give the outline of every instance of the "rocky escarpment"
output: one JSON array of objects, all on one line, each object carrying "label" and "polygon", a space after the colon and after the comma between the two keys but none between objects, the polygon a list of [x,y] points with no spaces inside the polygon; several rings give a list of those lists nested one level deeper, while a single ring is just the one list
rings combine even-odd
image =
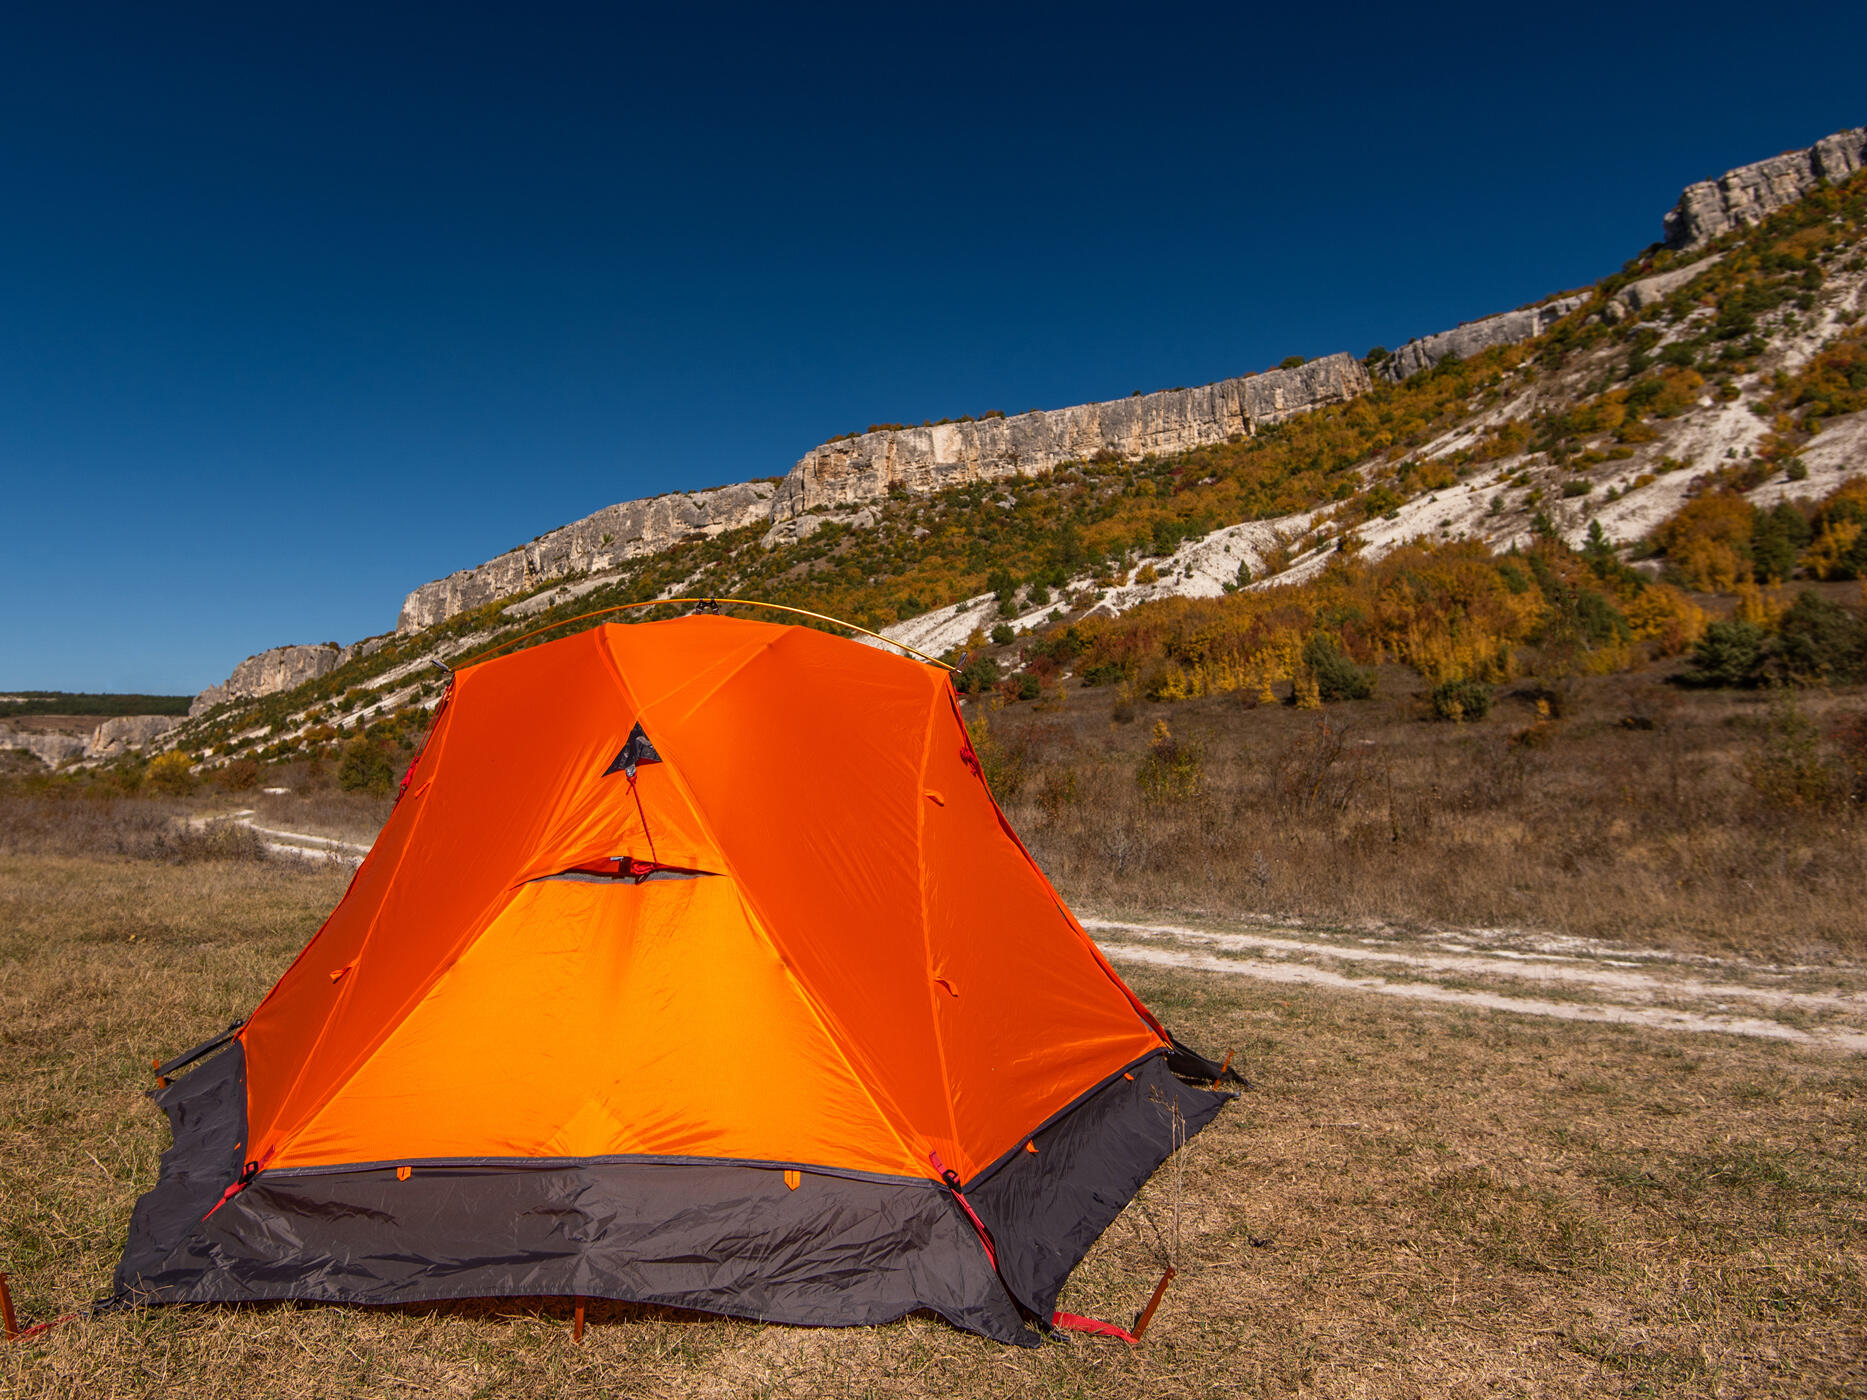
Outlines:
[{"label": "rocky escarpment", "polygon": [[1518,343],[1541,334],[1589,299],[1588,293],[1558,297],[1538,305],[1464,323],[1453,329],[1409,341],[1378,364],[1375,373],[1392,382],[1400,382],[1453,356],[1466,358],[1496,346]]},{"label": "rocky escarpment", "polygon": [[87,732],[72,729],[70,719],[37,724],[31,719],[12,723],[0,722],[0,750],[14,749],[30,753],[52,768],[73,760],[103,760],[119,757],[134,749],[142,748],[182,723],[181,717],[164,715],[133,715],[107,718]]},{"label": "rocky escarpment", "polygon": [[1793,151],[1731,170],[1723,176],[1691,185],[1684,192],[1677,206],[1664,217],[1666,242],[1673,247],[1691,247],[1711,239],[1735,227],[1759,223],[1766,215],[1799,199],[1825,181],[1837,182],[1867,165],[1867,126],[1831,134],[1808,149]]},{"label": "rocky escarpment", "polygon": [[405,599],[397,622],[397,633],[416,632],[491,601],[535,589],[558,578],[607,570],[695,535],[711,535],[768,521],[775,488],[770,481],[757,481],[690,493],[677,493],[614,504],[474,568],[460,571],[415,589]]},{"label": "rocky escarpment", "polygon": [[109,759],[146,746],[180,724],[183,720],[175,716],[141,715],[113,717],[102,722],[91,734],[84,750],[86,759]]},{"label": "rocky escarpment", "polygon": [[[554,581],[599,575],[686,538],[765,523],[767,546],[781,546],[805,537],[839,508],[846,526],[866,523],[860,507],[897,488],[920,494],[980,480],[1044,472],[1064,462],[1108,455],[1132,459],[1218,443],[1316,406],[1348,399],[1372,386],[1369,373],[1349,355],[1337,354],[1287,369],[1119,400],[980,420],[871,432],[826,443],[805,454],[779,483],[755,482],[703,492],[666,495],[614,505],[481,565],[423,585],[407,595],[398,620],[398,634],[414,633],[497,599],[536,593]],[[1867,127],[1830,135],[1808,149],[1749,165],[1689,188],[1665,221],[1666,236],[1676,246],[1697,244],[1739,224],[1754,222],[1825,181],[1841,178],[1867,163]],[[1589,298],[1572,294],[1408,341],[1374,369],[1382,379],[1399,382],[1453,356],[1465,357],[1540,335]],[[1628,285],[1602,314],[1613,320],[1638,311],[1711,265],[1709,260]]]},{"label": "rocky escarpment", "polygon": [[190,705],[189,717],[194,718],[229,700],[251,699],[289,689],[328,673],[356,652],[354,647],[341,647],[335,643],[278,647],[251,656],[237,665],[226,682],[204,689]]},{"label": "rocky escarpment", "polygon": [[85,735],[58,731],[22,729],[0,723],[0,751],[15,750],[30,754],[49,767],[57,767],[66,762],[84,756],[88,741]]},{"label": "rocky escarpment", "polygon": [[1188,450],[1255,432],[1257,427],[1318,406],[1348,399],[1370,387],[1366,370],[1349,354],[1335,354],[1295,367],[1183,389],[1012,416],[867,433],[827,443],[806,454],[780,484],[771,510],[774,521],[783,521],[823,507],[858,504],[884,495],[892,486],[923,494],[975,481],[1045,472],[1064,462],[1089,460],[1106,454],[1129,459]]}]

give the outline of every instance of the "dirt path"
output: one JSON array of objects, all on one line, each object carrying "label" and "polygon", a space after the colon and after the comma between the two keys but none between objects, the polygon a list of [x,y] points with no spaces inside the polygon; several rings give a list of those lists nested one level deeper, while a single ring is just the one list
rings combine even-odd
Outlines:
[{"label": "dirt path", "polygon": [[1610,946],[1589,940],[1493,931],[1432,935],[1425,938],[1280,929],[1261,933],[1091,919],[1082,921],[1112,961],[1190,968],[1277,983],[1328,987],[1432,1003],[1474,1007],[1568,1020],[1610,1022],[1672,1031],[1725,1033],[1777,1039],[1850,1053],[1867,1052],[1867,969],[1771,965]]},{"label": "dirt path", "polygon": [[255,821],[256,813],[249,808],[235,812],[192,819],[191,824],[199,828],[224,822],[249,829],[261,837],[268,854],[319,862],[332,862],[353,865],[360,864],[371,848],[368,844],[355,843],[306,833],[293,832],[260,825]]}]

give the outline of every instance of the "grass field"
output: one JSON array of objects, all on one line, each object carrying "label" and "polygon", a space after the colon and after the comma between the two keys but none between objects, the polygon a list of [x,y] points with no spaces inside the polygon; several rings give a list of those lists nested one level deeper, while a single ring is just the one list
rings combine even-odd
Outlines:
[{"label": "grass field", "polygon": [[[583,1344],[571,1344],[565,1300],[384,1310],[288,1307],[166,1309],[74,1322],[0,1352],[0,1396],[978,1396],[1862,1394],[1867,1299],[1867,1064],[1764,1042],[1549,1022],[1137,967],[1131,980],[1162,1016],[1198,1045],[1237,1048],[1257,1085],[1163,1172],[1096,1246],[1065,1292],[1065,1308],[1126,1321],[1142,1303],[1170,1253],[1180,1271],[1142,1348],[1077,1337],[1030,1351],[999,1347],[920,1317],[882,1328],[810,1331],[620,1306],[596,1306]],[[347,873],[258,860],[245,847],[131,841],[104,858],[17,820],[0,858],[0,1258],[31,1321],[76,1309],[106,1290],[133,1199],[152,1183],[168,1130],[145,1098],[150,1057],[179,1049],[248,1011],[341,894]]]},{"label": "grass field", "polygon": [[[1131,917],[1180,916],[1528,929],[1710,953],[1802,962],[1867,959],[1867,749],[1850,743],[1867,705],[1861,686],[1788,694],[1684,690],[1664,683],[1670,664],[1635,673],[1572,680],[1554,717],[1539,718],[1535,682],[1502,686],[1487,718],[1459,724],[1429,722],[1422,679],[1397,667],[1382,668],[1376,697],[1309,712],[1240,693],[1168,705],[1125,702],[1113,687],[1069,688],[1059,704],[969,709],[1009,818],[1053,880],[1071,901]],[[1140,779],[1162,723],[1177,753],[1197,755],[1184,781],[1145,786]]]}]

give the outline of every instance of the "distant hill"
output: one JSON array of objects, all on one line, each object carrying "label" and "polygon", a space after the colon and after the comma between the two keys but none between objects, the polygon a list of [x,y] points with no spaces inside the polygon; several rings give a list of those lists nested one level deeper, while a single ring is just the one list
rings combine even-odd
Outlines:
[{"label": "distant hill", "polygon": [[83,693],[32,690],[0,693],[0,719],[42,715],[75,715],[109,717],[150,715],[185,716],[194,697],[186,695],[155,695],[124,693]]}]

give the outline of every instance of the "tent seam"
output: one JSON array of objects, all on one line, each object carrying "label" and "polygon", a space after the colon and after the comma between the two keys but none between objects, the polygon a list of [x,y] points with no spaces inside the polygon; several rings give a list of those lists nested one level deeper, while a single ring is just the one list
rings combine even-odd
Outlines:
[{"label": "tent seam", "polygon": [[[724,877],[730,880],[758,940],[777,963],[786,978],[881,1123],[902,1148],[907,1163],[918,1164],[917,1152],[902,1131],[909,1118],[886,1093],[887,1107],[877,1095],[877,1075],[865,1073],[850,1057],[850,1037],[840,1033],[842,1023],[830,1015],[773,938],[769,921],[746,882],[738,874],[730,853],[721,842],[706,810],[684,778],[678,753],[670,753],[662,762],[718,855]],[[745,669],[785,640],[785,629],[774,629],[780,633],[749,655],[687,709],[690,715]],[[606,643],[600,650],[619,679],[622,670]]]},{"label": "tent seam", "polygon": [[922,753],[916,782],[916,849],[918,906],[930,1020],[943,1097],[946,1107],[950,1140],[956,1152],[962,1148],[949,1061],[947,1057],[941,1011],[934,975],[928,896],[926,841],[928,799],[925,795],[935,727],[935,715],[943,695],[937,690],[930,698],[924,726]]},{"label": "tent seam", "polygon": [[[338,998],[321,1024],[316,1038],[300,1062],[298,1070],[291,1083],[279,1097],[280,1106],[288,1104],[312,1065],[318,1059],[318,1053],[328,1037],[332,1025],[350,998],[354,979],[346,977],[338,990]],[[413,800],[422,801],[422,806],[414,813],[408,834],[396,856],[394,867],[389,871],[385,888],[393,886],[397,875],[409,851],[414,845],[416,836],[428,810],[427,791],[433,780],[425,786],[422,795]],[[330,1103],[340,1085],[336,1087],[319,1102],[313,1110],[280,1134],[270,1146],[267,1156],[273,1155],[284,1147]],[[383,904],[379,901],[377,908],[370,920],[353,960],[353,966],[361,964],[380,921]],[[451,725],[438,736],[440,743],[435,752],[436,776],[439,775],[439,762],[451,733]],[[258,1144],[252,1140],[250,1116],[251,1112],[251,1094],[249,1085],[247,1092],[249,1121],[248,1126],[248,1151],[259,1157]],[[449,697],[450,704],[459,698],[457,691]],[[311,943],[307,945],[306,953],[316,941],[315,935]],[[273,990],[284,983],[286,978],[282,977]],[[327,917],[325,924],[337,913],[333,908],[332,915]],[[364,1061],[359,1061],[358,1068],[368,1061],[368,1055]],[[344,900],[348,899],[350,892],[347,888]],[[460,683],[456,677],[455,686]],[[249,1027],[253,1018],[249,1018]],[[268,992],[268,1000],[272,993]]]}]

